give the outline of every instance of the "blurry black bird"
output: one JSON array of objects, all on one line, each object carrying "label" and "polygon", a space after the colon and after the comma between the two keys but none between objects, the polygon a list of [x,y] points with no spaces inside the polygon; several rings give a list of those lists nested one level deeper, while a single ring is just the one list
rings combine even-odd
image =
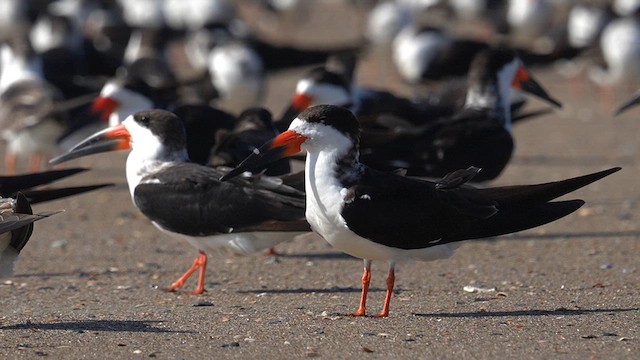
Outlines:
[{"label": "blurry black bird", "polygon": [[33,231],[33,224],[34,222],[58,213],[60,211],[49,212],[45,212],[34,214],[28,201],[22,194],[18,193],[15,199],[11,198],[0,198],[0,278],[13,275],[14,266],[20,252],[27,243]]}]

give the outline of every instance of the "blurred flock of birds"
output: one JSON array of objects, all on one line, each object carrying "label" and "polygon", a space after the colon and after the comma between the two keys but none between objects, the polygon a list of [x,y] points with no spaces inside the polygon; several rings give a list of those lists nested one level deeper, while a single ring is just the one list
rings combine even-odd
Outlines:
[{"label": "blurred flock of birds", "polygon": [[[97,152],[130,149],[126,173],[133,202],[160,229],[187,237],[200,251],[192,267],[168,289],[179,290],[192,273],[201,270],[195,294],[203,293],[207,249],[224,246],[239,254],[259,251],[313,229],[322,234],[324,224],[305,222],[305,204],[309,207],[309,181],[304,172],[293,172],[288,156],[298,152],[306,139],[325,130],[301,137],[288,130],[321,122],[349,139],[362,164],[395,177],[443,178],[428,185],[430,193],[467,190],[468,182],[485,182],[497,178],[510,161],[514,148],[513,125],[554,110],[526,112],[527,95],[532,95],[557,108],[562,106],[534,77],[536,67],[554,67],[567,81],[596,83],[603,100],[620,113],[640,102],[640,94],[631,95],[640,83],[640,1],[634,0],[236,0],[0,0],[0,116],[6,177],[0,177],[0,231],[0,275],[10,275],[15,258],[30,237],[34,222],[58,212],[33,213],[29,204],[96,190],[110,184],[58,189],[40,186],[87,169],[43,170],[52,158],[55,164]],[[242,18],[248,7],[256,17],[268,19],[275,33],[293,31],[325,3],[353,8],[364,17],[353,21],[363,35],[351,43],[320,48],[275,42],[261,35],[260,28]],[[616,168],[576,181],[567,179],[566,187],[543,196],[541,192],[512,195],[501,190],[460,198],[447,195],[464,218],[492,218],[495,213],[486,203],[529,201],[539,195],[537,206],[615,172]],[[401,96],[389,89],[364,86],[358,82],[357,69],[362,58],[382,53],[389,59],[378,71],[396,73],[406,84],[411,96]],[[308,69],[286,96],[291,101],[285,109],[263,108],[266,74],[304,66]],[[444,242],[489,236],[528,228],[563,217],[580,206],[575,202],[544,218],[500,230],[463,235]],[[338,111],[317,105],[332,105],[348,109],[357,119],[360,131],[352,133],[343,128],[351,121]],[[263,145],[279,134],[288,145],[268,159]],[[437,247],[445,235],[421,244],[399,245],[404,250]],[[232,173],[240,176],[225,182],[217,180],[242,163],[244,167]],[[249,156],[258,156],[265,169],[251,169],[255,162],[241,162]],[[397,245],[375,239],[360,248]],[[375,258],[390,261],[390,278],[396,259],[389,255]],[[357,314],[364,316],[365,291]],[[339,179],[343,185],[352,174],[348,170]],[[365,275],[371,265],[365,250]],[[20,169],[28,169],[29,175],[15,175]],[[354,199],[342,194],[350,205]]]}]

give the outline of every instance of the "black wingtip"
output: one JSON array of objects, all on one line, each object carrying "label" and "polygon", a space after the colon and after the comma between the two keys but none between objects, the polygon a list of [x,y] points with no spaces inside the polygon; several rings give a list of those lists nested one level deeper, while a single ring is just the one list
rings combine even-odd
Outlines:
[{"label": "black wingtip", "polygon": [[41,185],[48,184],[59,179],[67,177],[89,170],[88,168],[77,167],[73,168],[58,170],[53,170],[35,173],[11,176],[0,176],[0,195],[6,197],[11,195],[19,191],[29,189]]},{"label": "black wingtip", "polygon": [[31,204],[34,204],[49,201],[80,194],[91,191],[115,185],[112,183],[107,183],[103,184],[100,184],[83,186],[69,187],[53,189],[49,189],[25,191],[24,194],[29,200]]}]

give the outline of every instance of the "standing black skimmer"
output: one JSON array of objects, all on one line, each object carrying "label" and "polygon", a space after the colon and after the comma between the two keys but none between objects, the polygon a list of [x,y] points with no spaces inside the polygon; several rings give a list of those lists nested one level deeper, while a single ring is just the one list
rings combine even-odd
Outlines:
[{"label": "standing black skimmer", "polygon": [[62,94],[42,78],[41,64],[38,58],[32,56],[28,43],[19,43],[13,47],[5,44],[0,48],[0,127],[2,131],[2,138],[7,144],[5,160],[7,174],[15,174],[18,156],[29,156],[31,159],[29,167],[31,171],[38,170],[43,157],[49,158],[58,151],[57,140],[65,132],[66,120],[63,113],[53,111],[55,101],[62,100]]},{"label": "standing black skimmer", "polygon": [[28,201],[24,195],[18,193],[15,199],[11,198],[0,198],[0,278],[13,275],[14,264],[17,259],[20,252],[27,243],[33,231],[33,224],[34,222],[58,213],[59,211],[34,214]]},{"label": "standing black skimmer", "polygon": [[359,124],[351,112],[341,107],[323,105],[310,108],[292,122],[290,128],[247,158],[241,165],[220,179],[227,180],[246,171],[257,171],[271,161],[303,151],[307,152],[305,174],[306,202],[306,217],[313,230],[337,248],[353,256],[364,259],[363,289],[359,308],[353,315],[363,317],[366,313],[366,299],[371,276],[370,269],[372,260],[388,261],[389,265],[386,297],[380,317],[387,317],[395,279],[394,271],[396,262],[410,259],[427,261],[451,256],[459,241],[502,235],[543,225],[572,213],[585,203],[581,200],[551,201],[621,169],[615,168],[575,178],[543,184],[476,189],[466,184],[481,169],[473,167],[455,172],[436,182],[425,181],[374,170],[359,162]]},{"label": "standing black skimmer", "polygon": [[204,292],[204,278],[207,260],[205,251],[226,247],[237,253],[249,253],[268,248],[309,230],[308,225],[304,219],[304,196],[302,192],[290,188],[271,178],[246,178],[230,183],[223,183],[217,180],[226,172],[189,162],[186,147],[186,135],[182,121],[175,114],[161,110],[152,110],[137,113],[130,116],[118,126],[106,129],[90,137],[69,152],[52,162],[60,162],[93,153],[119,149],[132,149],[126,164],[127,181],[134,205],[162,231],[184,238],[199,249],[199,254],[191,268],[168,288],[172,291],[182,287],[192,273],[200,268],[200,274],[194,295]]},{"label": "standing black skimmer", "polygon": [[615,99],[616,87],[628,88],[632,86],[635,87],[640,79],[640,34],[640,9],[632,15],[616,19],[608,23],[602,32],[600,38],[600,47],[605,64],[605,68],[594,67],[590,73],[592,80],[600,86],[603,93],[601,97],[607,106],[612,106]]}]

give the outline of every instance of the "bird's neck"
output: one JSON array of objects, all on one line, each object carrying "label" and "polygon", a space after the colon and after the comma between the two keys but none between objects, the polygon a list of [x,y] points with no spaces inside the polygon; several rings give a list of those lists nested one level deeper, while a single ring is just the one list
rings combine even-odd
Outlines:
[{"label": "bird's neck", "polygon": [[486,111],[490,114],[490,117],[502,125],[506,129],[510,131],[511,129],[511,112],[509,98],[509,89],[503,89],[497,84],[493,83],[491,84],[474,84],[470,85],[466,95],[465,108]]},{"label": "bird's neck", "polygon": [[305,168],[306,213],[306,217],[313,230],[326,239],[331,238],[332,233],[335,229],[335,224],[342,224],[341,213],[344,202],[344,193],[346,188],[356,181],[364,167],[357,161],[357,153],[341,153],[333,149],[332,151],[308,152]]},{"label": "bird's neck", "polygon": [[126,167],[126,176],[131,196],[133,197],[136,186],[138,186],[142,180],[144,178],[151,174],[155,173],[164,168],[175,164],[189,161],[186,149],[181,151],[161,152],[154,156],[150,156],[141,152],[132,151],[127,158]]}]

